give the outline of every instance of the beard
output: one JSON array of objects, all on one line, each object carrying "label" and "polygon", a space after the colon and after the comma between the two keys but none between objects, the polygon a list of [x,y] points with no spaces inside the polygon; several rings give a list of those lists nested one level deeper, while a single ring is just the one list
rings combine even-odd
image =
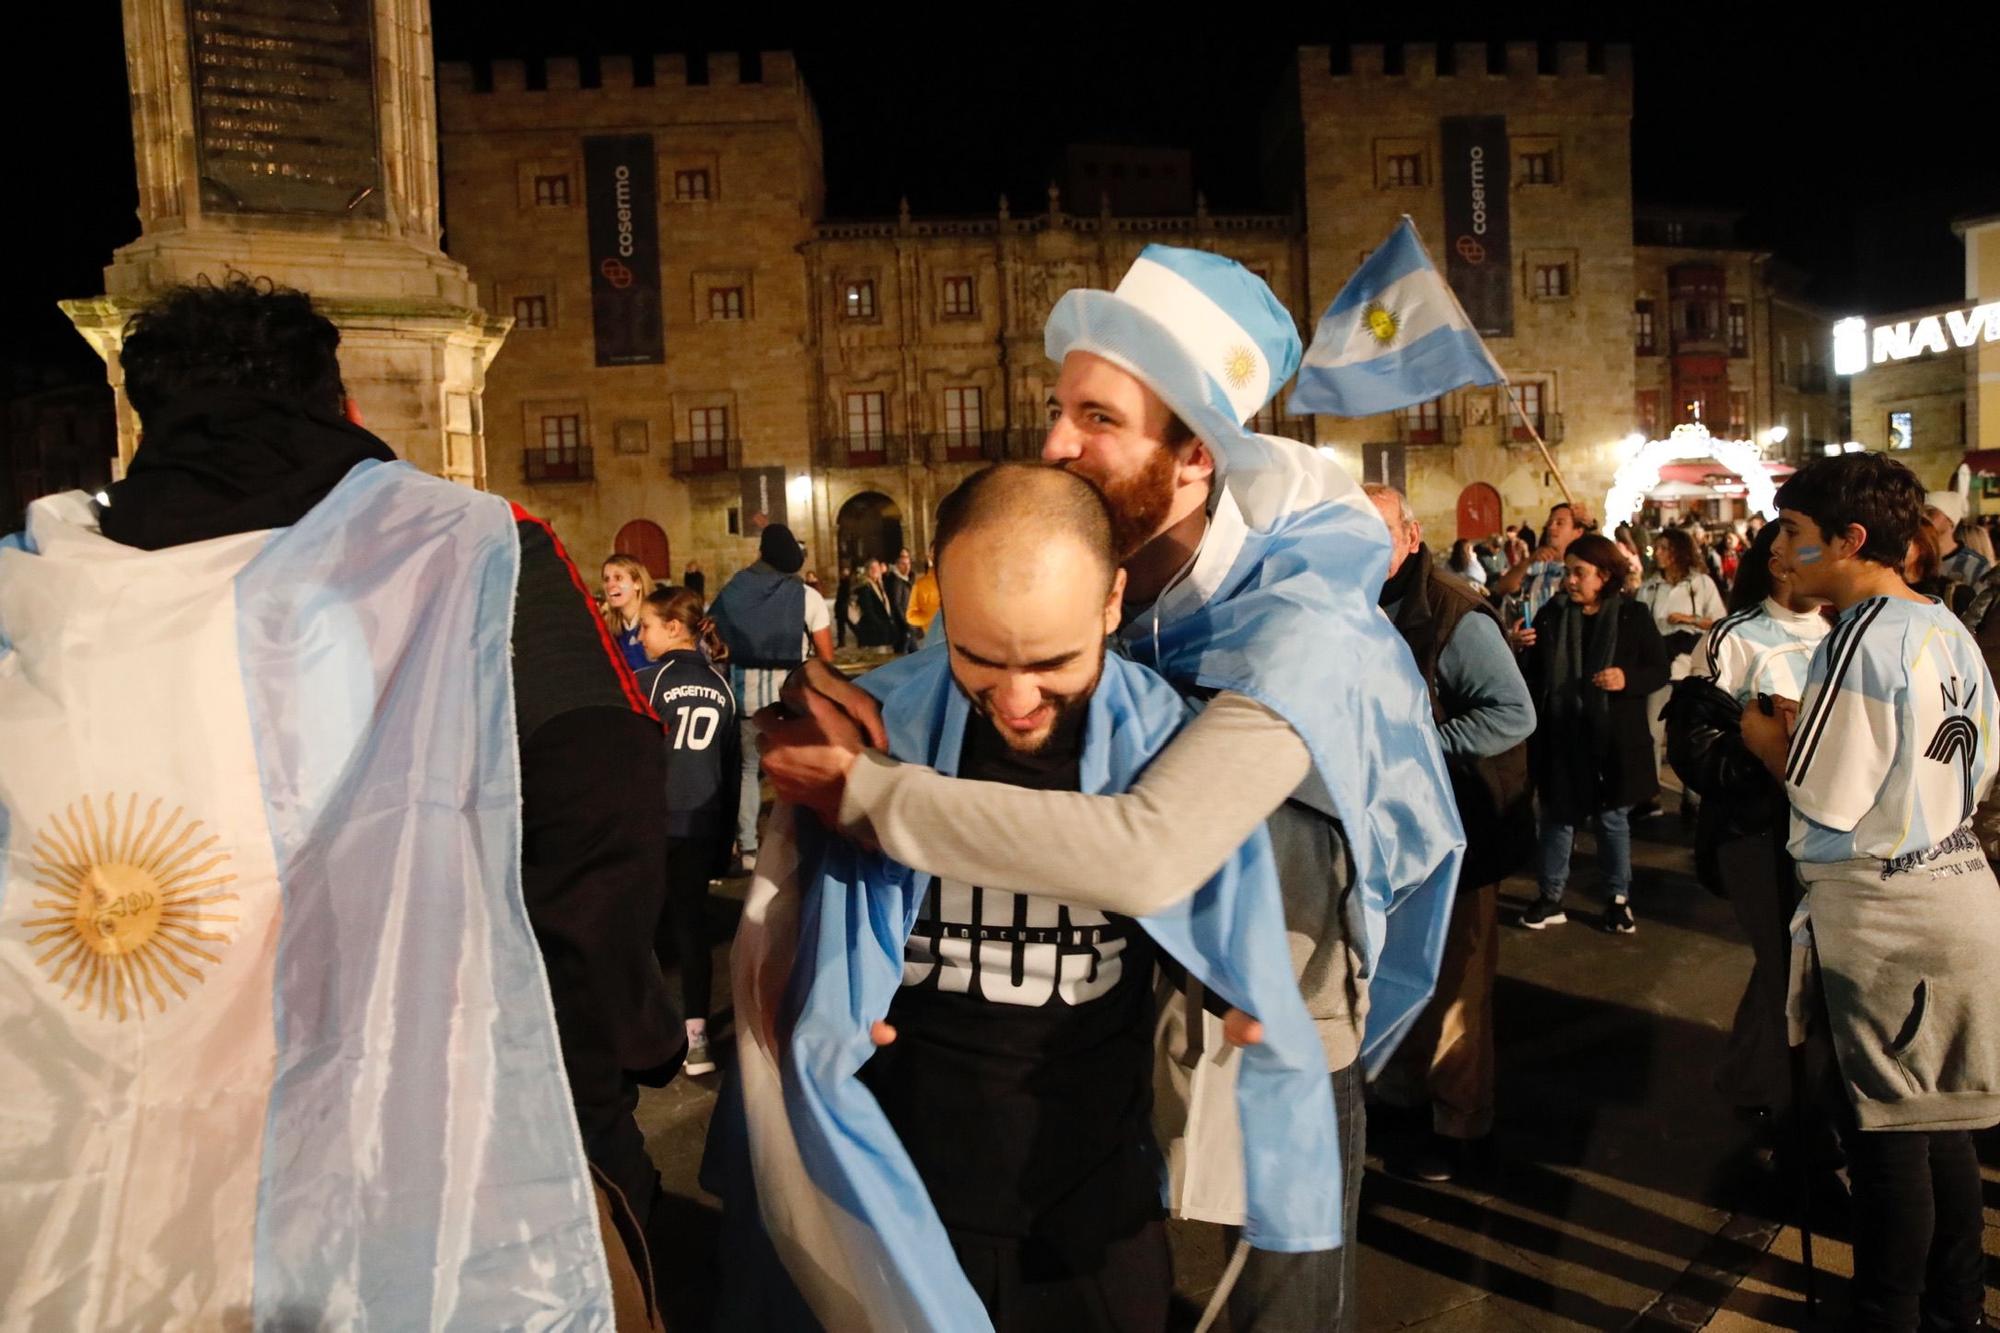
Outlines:
[{"label": "beard", "polygon": [[1126,477],[1108,480],[1078,470],[1071,464],[1063,465],[1097,486],[1110,512],[1115,559],[1122,565],[1160,533],[1174,501],[1176,474],[1179,462],[1171,448],[1158,445],[1136,472]]},{"label": "beard", "polygon": [[1052,708],[1053,716],[1045,726],[1031,733],[1022,733],[1001,723],[991,703],[991,689],[975,694],[966,690],[953,673],[953,683],[1009,749],[1018,754],[1037,755],[1059,745],[1071,744],[1080,736],[1090,700],[1101,679],[1103,664],[1100,656],[1097,669],[1088,685],[1076,693],[1065,695],[1044,694],[1044,704]]}]

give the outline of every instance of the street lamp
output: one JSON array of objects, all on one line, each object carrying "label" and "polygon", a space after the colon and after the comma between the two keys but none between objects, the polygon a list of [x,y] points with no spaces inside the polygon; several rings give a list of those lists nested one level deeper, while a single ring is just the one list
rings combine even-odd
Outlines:
[{"label": "street lamp", "polygon": [[801,473],[789,478],[786,489],[789,506],[803,510],[809,503],[811,496],[811,482],[808,474]]},{"label": "street lamp", "polygon": [[1763,435],[1763,442],[1768,446],[1774,446],[1781,445],[1788,437],[1789,432],[1787,427],[1781,424],[1768,428]]}]

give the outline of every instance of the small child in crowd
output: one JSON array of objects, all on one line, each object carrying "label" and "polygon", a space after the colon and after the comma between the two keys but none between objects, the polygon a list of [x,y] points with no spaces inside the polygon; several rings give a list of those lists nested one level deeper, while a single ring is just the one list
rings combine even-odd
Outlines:
[{"label": "small child in crowd", "polygon": [[666,900],[654,946],[663,963],[679,962],[688,1044],[685,1071],[695,1076],[715,1070],[706,1027],[712,988],[711,955],[703,924],[710,880],[727,872],[736,815],[741,770],[735,696],[720,669],[728,663],[728,652],[697,594],[685,588],[662,586],[649,592],[639,612],[638,637],[651,664],[637,674],[640,691],[662,722],[667,753],[668,836]]}]

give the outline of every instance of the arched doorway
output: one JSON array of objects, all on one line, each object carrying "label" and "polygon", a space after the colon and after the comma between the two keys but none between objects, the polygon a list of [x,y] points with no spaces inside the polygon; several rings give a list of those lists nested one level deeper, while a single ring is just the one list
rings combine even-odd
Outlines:
[{"label": "arched doorway", "polygon": [[1457,538],[1478,541],[1501,531],[1503,522],[1502,498],[1495,487],[1483,482],[1474,482],[1463,489],[1457,501]]},{"label": "arched doorway", "polygon": [[618,532],[614,541],[615,554],[632,556],[640,560],[655,580],[670,579],[672,574],[668,538],[660,526],[650,520],[636,519],[625,524]]},{"label": "arched doorway", "polygon": [[894,501],[879,492],[865,491],[850,498],[840,508],[837,518],[837,543],[839,560],[851,567],[871,557],[892,563],[904,543],[901,511]]}]

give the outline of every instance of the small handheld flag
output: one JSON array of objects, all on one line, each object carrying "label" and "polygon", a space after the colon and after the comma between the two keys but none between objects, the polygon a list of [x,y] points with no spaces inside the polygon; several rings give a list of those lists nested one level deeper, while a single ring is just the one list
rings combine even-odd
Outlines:
[{"label": "small handheld flag", "polygon": [[1303,359],[1287,408],[1291,414],[1322,413],[1347,417],[1373,416],[1431,400],[1456,387],[1502,383],[1505,377],[1424,248],[1407,214],[1385,243],[1365,260],[1322,317]]}]

